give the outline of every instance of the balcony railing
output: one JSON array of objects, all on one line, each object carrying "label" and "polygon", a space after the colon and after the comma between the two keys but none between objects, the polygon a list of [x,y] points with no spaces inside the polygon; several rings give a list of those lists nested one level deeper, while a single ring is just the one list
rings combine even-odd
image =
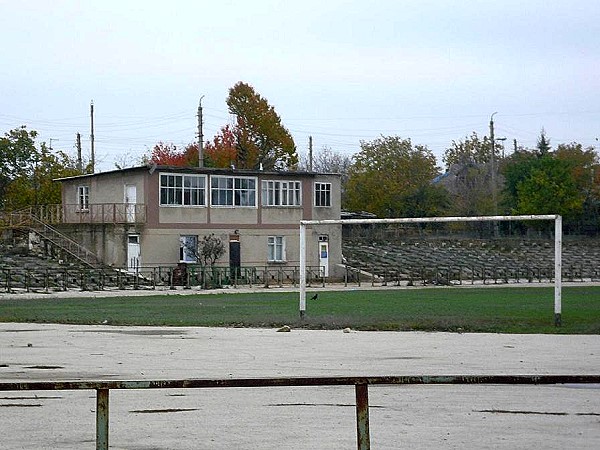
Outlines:
[{"label": "balcony railing", "polygon": [[76,204],[52,205],[43,205],[31,207],[31,214],[39,220],[48,224],[74,223],[101,224],[145,223],[146,219],[146,204],[106,203],[95,203],[89,204],[87,208],[81,208],[81,206]]}]

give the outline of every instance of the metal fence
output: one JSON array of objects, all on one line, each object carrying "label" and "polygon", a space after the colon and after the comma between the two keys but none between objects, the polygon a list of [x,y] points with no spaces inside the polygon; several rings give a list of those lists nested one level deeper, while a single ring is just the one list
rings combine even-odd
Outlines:
[{"label": "metal fence", "polygon": [[[75,289],[92,291],[110,289],[155,289],[159,287],[175,288],[179,286],[184,288],[199,287],[205,289],[217,288],[225,286],[242,287],[297,286],[299,279],[299,266],[290,266],[275,268],[267,266],[254,267],[205,267],[181,264],[177,266],[139,267],[133,270],[108,268],[97,269],[72,267],[37,269],[6,268],[0,270],[0,292],[41,292],[45,293]],[[326,278],[321,275],[321,268],[317,266],[309,266],[306,270],[309,285],[325,286]]]},{"label": "metal fence", "polygon": [[109,404],[110,390],[141,389],[231,388],[267,387],[354,386],[356,401],[356,430],[358,450],[370,450],[369,412],[368,389],[369,385],[404,385],[465,384],[487,385],[492,384],[521,385],[578,384],[593,384],[600,383],[600,375],[460,375],[456,376],[437,375],[433,376],[389,376],[367,377],[318,377],[272,378],[220,379],[154,380],[126,381],[68,381],[0,382],[0,391],[96,390],[96,450],[109,450]]}]

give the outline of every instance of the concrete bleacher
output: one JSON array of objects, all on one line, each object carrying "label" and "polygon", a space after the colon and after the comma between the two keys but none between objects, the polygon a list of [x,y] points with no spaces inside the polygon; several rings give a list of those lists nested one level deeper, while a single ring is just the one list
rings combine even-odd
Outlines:
[{"label": "concrete bleacher", "polygon": [[[554,243],[548,240],[510,239],[505,240],[416,238],[396,239],[392,242],[383,240],[373,240],[362,238],[344,239],[343,253],[349,267],[371,275],[379,280],[411,283],[434,284],[453,284],[467,282],[498,282],[551,281],[554,276]],[[567,281],[596,281],[600,279],[600,240],[588,238],[563,240],[562,253],[563,279]]]}]

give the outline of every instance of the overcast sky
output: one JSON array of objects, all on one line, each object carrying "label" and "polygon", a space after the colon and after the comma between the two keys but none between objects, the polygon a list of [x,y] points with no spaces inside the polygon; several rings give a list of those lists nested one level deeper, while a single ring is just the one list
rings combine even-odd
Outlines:
[{"label": "overcast sky", "polygon": [[599,0],[561,1],[550,0],[454,1],[401,0],[379,1],[306,0],[190,1],[142,1],[0,0],[0,134],[24,124],[40,133],[40,140],[75,155],[75,133],[81,132],[84,154],[90,154],[90,100],[94,100],[96,156],[101,170],[109,170],[122,158],[138,159],[159,141],[184,145],[197,140],[197,107],[203,95],[205,141],[210,140],[221,127],[231,121],[225,102],[229,89],[240,80],[250,84],[273,105],[294,138],[299,152],[306,152],[309,134],[317,151],[324,146],[350,155],[360,150],[360,140],[372,140],[381,135],[397,135],[429,147],[440,158],[450,143],[474,132],[487,136],[490,117],[495,111],[496,136],[507,138],[507,152],[514,141],[533,148],[543,126],[553,145],[574,141],[597,148],[600,135],[600,4]]}]

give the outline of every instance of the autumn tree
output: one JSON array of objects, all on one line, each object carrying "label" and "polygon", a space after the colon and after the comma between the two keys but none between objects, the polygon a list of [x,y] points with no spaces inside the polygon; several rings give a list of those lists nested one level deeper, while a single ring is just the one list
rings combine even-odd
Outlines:
[{"label": "autumn tree", "polygon": [[292,169],[297,166],[298,160],[295,143],[288,130],[282,125],[280,117],[269,103],[248,84],[239,82],[230,89],[226,102],[230,113],[236,116],[235,124],[232,130],[235,137],[236,157],[236,166],[241,168],[258,169],[261,165],[265,170],[284,169]]},{"label": "autumn tree", "polygon": [[[440,215],[443,208],[445,193],[441,187],[431,186],[431,182],[439,173],[435,157],[427,147],[419,145],[413,146],[410,140],[395,136],[383,136],[370,142],[361,141],[361,151],[354,156],[347,185],[347,208],[356,211],[368,211],[380,217],[413,217],[421,214]],[[419,199],[423,201],[431,202],[426,211],[416,210],[415,206]]]},{"label": "autumn tree", "polygon": [[[214,138],[203,146],[203,165],[207,167],[229,167],[233,165],[238,168],[247,169],[258,169],[262,167],[265,170],[295,169],[299,163],[295,145],[290,133],[281,123],[281,119],[272,106],[249,85],[239,82],[230,89],[226,101],[230,113],[235,116],[235,124],[223,126]],[[173,144],[167,144],[160,142],[153,149],[151,155],[144,159],[159,164],[179,166],[198,166],[198,143],[189,144],[183,149],[179,149]]]},{"label": "autumn tree", "polygon": [[204,151],[204,165],[207,167],[218,167],[222,168],[229,167],[237,162],[237,158],[236,135],[232,127],[228,124],[221,128],[220,132],[214,137],[212,141],[207,142],[203,149]]},{"label": "autumn tree", "polygon": [[158,142],[153,148],[149,157],[147,157],[147,161],[158,165],[177,166],[198,166],[198,160],[197,145],[189,144],[184,149],[180,149],[175,145],[171,143]]}]

